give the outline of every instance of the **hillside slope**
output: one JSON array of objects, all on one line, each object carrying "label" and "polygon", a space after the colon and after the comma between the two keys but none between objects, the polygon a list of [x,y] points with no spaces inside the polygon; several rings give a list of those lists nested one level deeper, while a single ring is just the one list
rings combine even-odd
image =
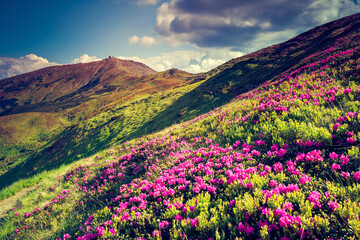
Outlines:
[{"label": "hillside slope", "polygon": [[[32,154],[48,143],[56,140],[64,135],[75,134],[74,131],[69,131],[79,124],[100,114],[104,117],[103,113],[110,109],[117,109],[120,104],[123,110],[128,106],[127,102],[137,98],[145,98],[151,94],[163,92],[190,84],[193,74],[174,69],[158,73],[144,65],[139,63],[111,58],[91,63],[59,66],[47,68],[0,81],[0,97],[3,101],[1,107],[8,110],[0,112],[0,174],[14,167],[28,158]],[[112,113],[103,121],[112,122],[111,118],[117,115]],[[14,99],[14,106],[3,103]],[[70,139],[78,138],[74,135]],[[118,111],[118,115],[123,114]]]},{"label": "hillside slope", "polygon": [[[54,102],[68,102],[87,97],[95,93],[113,91],[119,88],[127,88],[124,84],[131,79],[157,73],[143,64],[131,61],[109,58],[103,60],[90,63],[83,63],[50,67],[6,79],[0,80],[0,103],[2,115],[8,115],[25,111],[30,108],[33,109],[40,105],[34,105],[34,104]],[[29,105],[26,107],[20,108],[25,105]]]},{"label": "hillside slope", "polygon": [[[20,207],[9,213],[2,226],[0,233],[2,238],[33,239],[142,239],[353,239],[360,238],[359,212],[360,208],[360,119],[360,29],[351,24],[359,23],[360,15],[355,15],[316,29],[326,29],[329,34],[340,33],[328,38],[318,51],[311,51],[274,78],[264,79],[259,86],[239,95],[225,105],[191,120],[171,127],[155,134],[147,135],[121,144],[116,143],[108,149],[74,164],[31,178],[38,183],[38,189],[23,199]],[[199,93],[208,82],[204,81],[186,90],[179,95],[181,100],[184,92]],[[0,198],[17,187],[16,183],[0,192]],[[237,91],[214,90],[222,96]],[[60,147],[50,155],[62,154],[64,147]],[[164,104],[165,108],[175,107],[177,100],[169,104]],[[214,81],[216,74],[207,81]],[[214,82],[214,87],[223,86]],[[84,127],[82,134],[88,134]],[[276,62],[283,63],[280,57]]]},{"label": "hillside slope", "polygon": [[325,50],[330,46],[335,44],[337,39],[346,36],[356,30],[360,27],[360,14],[356,14],[312,29],[297,36],[283,43],[271,46],[241,57],[233,59],[214,69],[206,73],[195,76],[194,81],[205,81],[199,87],[179,98],[177,102],[160,114],[151,122],[145,124],[143,128],[139,129],[139,134],[144,134],[148,132],[158,131],[165,126],[170,126],[169,123],[179,122],[190,119],[197,115],[205,113],[228,102],[239,94],[247,92],[253,89],[266,81],[273,81],[279,78],[284,72],[288,72],[298,68],[298,63],[304,60],[314,54]]}]

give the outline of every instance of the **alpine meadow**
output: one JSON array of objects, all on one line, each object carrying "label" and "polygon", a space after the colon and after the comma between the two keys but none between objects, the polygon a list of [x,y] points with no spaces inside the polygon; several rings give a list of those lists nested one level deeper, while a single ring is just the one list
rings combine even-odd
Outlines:
[{"label": "alpine meadow", "polygon": [[135,239],[139,240],[174,239],[184,240],[257,239],[269,240],[306,239],[360,239],[360,14],[355,14],[314,28],[289,40],[231,60],[205,73],[193,74],[176,69],[158,72],[141,63],[110,57],[100,61],[51,67],[0,80],[0,204],[6,209],[0,213],[0,239]]}]

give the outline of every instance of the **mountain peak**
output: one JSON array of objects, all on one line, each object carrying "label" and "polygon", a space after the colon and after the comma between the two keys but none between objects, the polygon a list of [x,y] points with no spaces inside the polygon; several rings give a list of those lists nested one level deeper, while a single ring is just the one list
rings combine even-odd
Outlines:
[{"label": "mountain peak", "polygon": [[0,83],[0,101],[1,111],[7,110],[17,106],[28,104],[35,104],[60,100],[63,101],[65,97],[77,95],[85,96],[101,90],[111,91],[116,85],[124,85],[127,79],[142,77],[158,73],[144,64],[129,60],[122,60],[112,57],[103,60],[87,63],[72,64],[49,67],[32,72],[1,80]]}]

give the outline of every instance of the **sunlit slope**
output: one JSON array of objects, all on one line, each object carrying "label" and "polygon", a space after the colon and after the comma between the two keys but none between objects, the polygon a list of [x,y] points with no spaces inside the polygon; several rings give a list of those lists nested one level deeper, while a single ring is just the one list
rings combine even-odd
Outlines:
[{"label": "sunlit slope", "polygon": [[[295,69],[299,67],[299,63],[315,53],[320,53],[332,45],[335,45],[337,39],[350,33],[360,28],[360,24],[359,13],[312,29],[286,42],[266,48],[239,58],[234,59],[204,74],[196,76],[194,81],[208,79],[197,88],[180,98],[177,102],[160,114],[156,119],[139,130],[142,133],[159,130],[166,126],[171,126],[166,123],[178,122],[191,119],[195,115],[205,113],[214,108],[222,105],[228,102],[239,94],[244,93],[258,86],[266,81],[272,81],[278,78],[284,73]],[[314,57],[313,62],[318,58]]]},{"label": "sunlit slope", "polygon": [[[5,80],[3,86],[8,82],[14,84],[22,78],[29,81],[30,86],[40,85],[36,82],[46,77],[42,76],[49,71],[53,73],[47,81],[57,82],[63,88],[73,80],[79,84],[84,81],[83,85],[79,89],[69,87],[68,90],[72,92],[66,94],[59,98],[52,100],[48,99],[40,102],[21,104],[2,113],[0,117],[0,173],[12,168],[15,164],[27,159],[29,155],[37,151],[43,146],[52,142],[56,142],[57,138],[69,132],[69,128],[73,128],[80,123],[84,125],[86,120],[111,109],[115,109],[119,105],[123,105],[132,99],[145,98],[150,94],[159,93],[189,84],[194,75],[175,69],[157,73],[143,64],[111,58],[93,63],[69,65],[44,69]],[[34,91],[32,97],[39,96],[45,91],[42,84],[38,91]],[[54,92],[60,93],[58,87],[54,86],[52,88],[47,87],[49,96]],[[21,91],[19,86],[17,94],[27,96],[27,90]],[[92,81],[95,69],[98,81]],[[9,87],[4,87],[1,91],[6,92]],[[4,95],[11,97],[11,91]],[[74,77],[70,80],[66,80],[70,76]],[[59,76],[64,73],[64,77]],[[89,85],[89,81],[94,83]]]},{"label": "sunlit slope", "polygon": [[[288,71],[268,80],[252,90],[238,95],[229,103],[191,120],[122,144],[116,144],[63,170],[50,172],[34,192],[19,202],[21,206],[11,211],[5,219],[0,233],[3,238],[32,239],[152,239],[354,239],[360,238],[359,212],[360,208],[360,119],[360,29],[356,28],[336,38],[321,50],[299,61]],[[14,185],[0,192],[0,197],[18,186]]]}]

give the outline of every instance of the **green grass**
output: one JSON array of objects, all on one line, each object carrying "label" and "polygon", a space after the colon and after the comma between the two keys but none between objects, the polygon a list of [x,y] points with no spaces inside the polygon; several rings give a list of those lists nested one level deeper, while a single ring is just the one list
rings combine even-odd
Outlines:
[{"label": "green grass", "polygon": [[[197,87],[202,82],[198,82],[190,85],[163,92],[147,95],[139,96],[119,104],[112,104],[111,108],[107,107],[100,113],[66,129],[53,140],[24,160],[19,162],[8,171],[0,176],[0,180],[3,184],[0,188],[8,186],[18,181],[24,181],[4,196],[10,196],[20,190],[24,187],[32,185],[36,180],[31,179],[33,175],[40,175],[44,171],[49,171],[65,164],[69,164],[75,161],[92,155],[113,145],[119,144],[133,138],[141,136],[143,131],[147,133],[154,132],[154,129],[146,129],[146,124],[156,121],[156,117],[165,109],[172,105],[183,95]],[[170,118],[169,122],[161,123],[157,126],[161,129],[173,124],[176,120]],[[197,115],[194,112],[192,116]],[[139,129],[143,129],[140,133]]]}]

